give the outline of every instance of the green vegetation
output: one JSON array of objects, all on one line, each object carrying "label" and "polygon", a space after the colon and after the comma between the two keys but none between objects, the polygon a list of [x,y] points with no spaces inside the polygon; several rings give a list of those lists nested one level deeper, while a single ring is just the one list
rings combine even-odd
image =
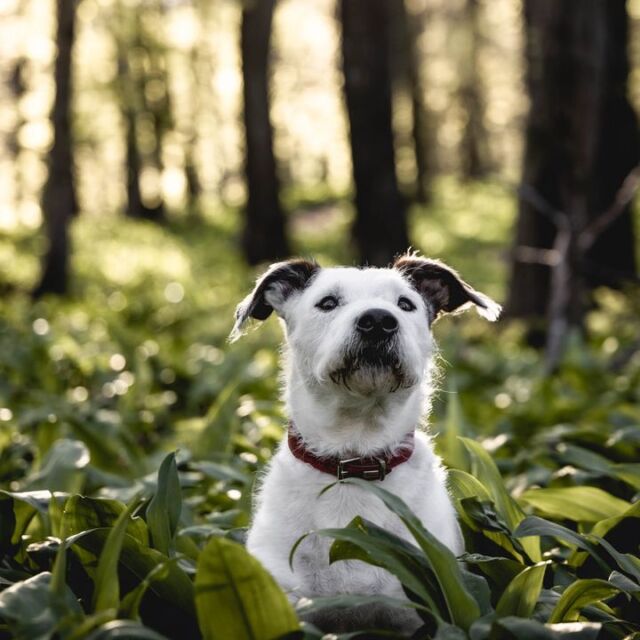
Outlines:
[{"label": "green vegetation", "polygon": [[[278,398],[278,327],[274,319],[232,347],[225,343],[235,303],[246,293],[253,276],[239,260],[231,214],[201,222],[167,227],[109,217],[76,219],[73,293],[69,299],[48,298],[33,304],[24,293],[35,281],[41,242],[19,231],[0,237],[0,269],[5,290],[0,303],[0,608],[0,637],[33,638],[206,638],[273,638],[295,630],[296,616],[280,590],[242,546],[242,528],[247,525],[254,474],[268,459],[286,424]],[[441,380],[430,428],[451,471],[451,489],[465,531],[467,555],[462,566],[412,516],[409,505],[365,483],[407,523],[416,541],[412,547],[359,517],[345,529],[322,532],[334,538],[332,560],[352,558],[379,563],[402,580],[425,623],[423,638],[625,638],[640,632],[640,507],[640,354],[637,343],[638,293],[599,292],[600,308],[589,315],[589,342],[576,334],[559,373],[547,377],[538,353],[524,346],[518,324],[491,327],[472,316],[442,320],[436,329],[441,349]],[[514,202],[499,187],[465,188],[442,182],[427,216],[413,212],[419,247],[454,264],[475,285],[501,299],[504,274],[498,251],[504,244]],[[338,242],[349,216],[339,206],[297,214],[292,223],[297,249],[325,261],[349,261],[349,249]],[[367,599],[355,596],[304,602],[306,608],[355,605]],[[305,638],[322,635],[307,627]]]}]

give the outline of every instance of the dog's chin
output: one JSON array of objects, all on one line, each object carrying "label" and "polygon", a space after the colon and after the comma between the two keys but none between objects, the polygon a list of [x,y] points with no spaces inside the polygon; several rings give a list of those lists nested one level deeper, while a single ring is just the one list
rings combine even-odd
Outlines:
[{"label": "dog's chin", "polygon": [[355,354],[348,354],[340,365],[330,372],[329,377],[333,384],[353,394],[366,396],[387,394],[410,388],[418,382],[417,377],[409,372],[398,357],[394,354],[386,354],[382,356],[376,351],[369,353],[362,351]]}]

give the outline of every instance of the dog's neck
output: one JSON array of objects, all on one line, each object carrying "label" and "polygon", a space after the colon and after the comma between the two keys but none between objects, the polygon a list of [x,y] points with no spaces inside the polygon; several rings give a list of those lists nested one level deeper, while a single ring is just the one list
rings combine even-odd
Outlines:
[{"label": "dog's neck", "polygon": [[290,358],[286,370],[285,400],[289,417],[295,425],[307,448],[320,456],[341,456],[350,455],[363,456],[384,451],[392,451],[401,444],[407,433],[412,432],[419,424],[421,416],[425,410],[425,385],[418,384],[408,389],[399,389],[393,393],[365,396],[354,394],[330,384],[320,384],[307,379],[299,370],[294,361]]}]

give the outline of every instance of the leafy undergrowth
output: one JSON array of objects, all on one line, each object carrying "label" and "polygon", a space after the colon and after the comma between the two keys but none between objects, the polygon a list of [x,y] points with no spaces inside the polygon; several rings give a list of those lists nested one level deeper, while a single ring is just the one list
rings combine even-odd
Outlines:
[{"label": "leafy undergrowth", "polygon": [[[322,637],[313,627],[299,628],[298,615],[325,606],[352,606],[366,602],[367,595],[305,601],[298,612],[242,545],[255,473],[268,461],[286,423],[278,399],[277,325],[273,320],[232,347],[225,344],[234,305],[249,288],[251,277],[233,249],[228,220],[175,229],[106,220],[75,223],[74,294],[67,300],[48,299],[34,304],[21,292],[33,279],[36,247],[27,236],[0,238],[0,261],[6,291],[0,309],[0,638],[221,638]],[[640,632],[640,463],[640,359],[637,342],[638,293],[601,292],[600,309],[589,316],[590,342],[575,337],[559,372],[547,376],[537,353],[523,345],[521,328],[514,324],[490,328],[471,316],[438,322],[442,374],[430,428],[450,470],[450,488],[465,535],[466,553],[461,564],[416,522],[408,507],[373,484],[364,484],[406,522],[415,539],[412,547],[360,517],[343,530],[321,532],[334,538],[332,561],[356,558],[381,564],[400,579],[424,623],[419,638],[626,638]],[[499,297],[500,268],[483,259],[484,274],[464,273],[473,284]],[[465,239],[457,237],[443,234],[443,258],[458,266],[469,260]],[[331,257],[329,236],[297,239],[310,252]],[[488,255],[501,238],[499,229],[480,238]],[[440,218],[435,212],[429,233],[437,232]],[[362,630],[361,637],[376,637],[374,630]]]}]

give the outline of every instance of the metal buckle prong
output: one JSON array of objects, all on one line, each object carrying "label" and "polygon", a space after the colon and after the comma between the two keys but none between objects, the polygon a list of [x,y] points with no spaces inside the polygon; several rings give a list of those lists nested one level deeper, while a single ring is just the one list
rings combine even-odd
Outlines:
[{"label": "metal buckle prong", "polygon": [[[378,465],[378,468],[374,470],[366,470],[362,472],[363,479],[370,480],[384,480],[387,472],[386,460],[379,458],[375,458]],[[337,479],[340,480],[347,478],[351,475],[348,469],[345,469],[345,465],[356,462],[361,461],[362,457],[355,457],[349,459],[339,460],[337,470]]]},{"label": "metal buckle prong", "polygon": [[340,480],[347,478],[349,475],[349,471],[344,468],[344,465],[356,462],[361,460],[361,457],[354,457],[347,459],[339,460],[337,470],[337,479]]}]

